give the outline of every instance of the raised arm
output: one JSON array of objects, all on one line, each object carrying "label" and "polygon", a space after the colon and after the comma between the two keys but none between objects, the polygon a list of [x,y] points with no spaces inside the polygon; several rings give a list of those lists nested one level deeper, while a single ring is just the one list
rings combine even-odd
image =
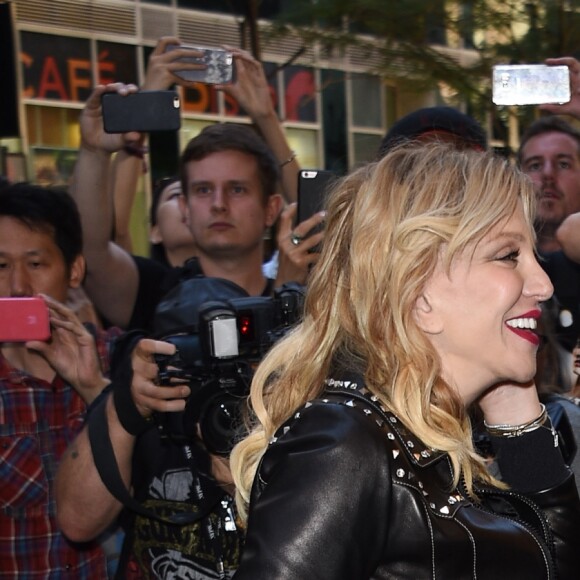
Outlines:
[{"label": "raised arm", "polygon": [[[129,227],[132,208],[137,191],[138,182],[146,166],[145,156],[147,151],[145,144],[145,134],[140,140],[120,150],[115,156],[111,180],[112,196],[114,203],[114,241],[128,252],[132,252],[132,241]],[[191,84],[174,75],[173,70],[200,68],[199,65],[189,63],[185,64],[178,62],[179,58],[186,55],[191,56],[191,51],[181,50],[166,51],[167,45],[177,45],[181,44],[179,39],[175,37],[161,37],[149,58],[144,82],[141,90],[167,90],[175,83],[187,86]]]},{"label": "raised arm", "polygon": [[[68,538],[76,542],[83,542],[92,540],[108,527],[117,517],[123,506],[111,495],[101,480],[94,462],[88,435],[88,430],[86,426],[69,447],[63,456],[59,465],[55,482],[55,494],[57,506],[57,517],[59,526]],[[112,397],[108,396],[101,404],[106,404],[106,411],[109,424],[109,434],[115,450],[115,454],[123,482],[128,486],[131,474],[131,460],[135,438],[127,433],[120,425],[112,403]]]},{"label": "raised arm", "polygon": [[[82,542],[93,539],[115,520],[123,506],[108,490],[102,481],[96,467],[89,439],[89,426],[86,426],[62,457],[55,481],[55,493],[59,525],[70,540]],[[155,411],[163,412],[182,411],[185,405],[184,397],[188,396],[190,390],[185,386],[158,386],[154,382],[157,376],[157,367],[153,358],[154,353],[173,354],[174,346],[168,343],[146,339],[141,339],[131,355],[133,373],[131,385],[114,384],[113,389],[130,388],[130,396],[134,406],[134,412],[144,418],[148,417]],[[110,439],[121,477],[126,487],[130,487],[132,458],[137,436],[128,432],[121,423],[115,404],[115,397],[110,393],[98,404],[105,405],[105,414],[100,414],[98,409],[93,409],[88,422],[106,420]],[[99,423],[96,428],[103,429]]]},{"label": "raised arm", "polygon": [[128,252],[133,253],[133,243],[130,228],[130,220],[140,177],[145,173],[147,164],[145,157],[144,135],[141,140],[133,145],[127,147],[117,153],[113,162],[111,185],[114,213],[114,220],[113,241]]},{"label": "raised arm", "polygon": [[100,98],[106,91],[117,91],[123,94],[136,91],[138,87],[115,84],[96,87],[87,102],[80,118],[81,144],[71,187],[71,192],[78,206],[82,221],[84,254],[87,262],[86,290],[98,311],[110,322],[124,328],[129,322],[137,294],[138,282],[138,272],[131,255],[111,240],[113,228],[113,202],[110,187],[111,154],[121,149],[132,140],[136,141],[141,137],[137,132],[124,135],[104,133]]},{"label": "raised arm", "polygon": [[221,85],[217,87],[232,96],[248,114],[279,162],[281,170],[282,192],[286,202],[291,203],[297,201],[297,176],[300,168],[295,154],[290,148],[282,126],[274,108],[269,88],[262,65],[247,52],[237,48],[227,47],[234,55],[236,66],[237,77],[235,82],[229,85]]}]

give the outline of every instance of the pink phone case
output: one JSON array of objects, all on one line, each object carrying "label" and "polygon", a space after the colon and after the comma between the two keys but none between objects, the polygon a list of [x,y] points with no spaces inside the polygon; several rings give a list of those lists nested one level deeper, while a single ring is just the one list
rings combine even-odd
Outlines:
[{"label": "pink phone case", "polygon": [[31,340],[46,340],[51,337],[48,307],[45,301],[39,297],[20,297],[16,298],[0,298],[0,342],[25,342]]}]

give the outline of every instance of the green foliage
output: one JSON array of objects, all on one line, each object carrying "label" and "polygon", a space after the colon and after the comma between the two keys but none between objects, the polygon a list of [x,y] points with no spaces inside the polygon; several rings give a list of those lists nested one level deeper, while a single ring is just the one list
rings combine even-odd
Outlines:
[{"label": "green foliage", "polygon": [[[459,100],[468,102],[472,110],[482,113],[491,108],[491,67],[498,63],[538,63],[549,57],[569,55],[580,56],[580,0],[313,0],[291,0],[272,27],[272,35],[298,34],[306,45],[317,43],[328,49],[343,50],[354,47],[368,51],[369,55],[379,56],[380,65],[369,71],[397,79],[419,91],[444,85],[456,92]],[[445,44],[474,50],[470,64],[460,63],[454,55],[441,49]]]}]

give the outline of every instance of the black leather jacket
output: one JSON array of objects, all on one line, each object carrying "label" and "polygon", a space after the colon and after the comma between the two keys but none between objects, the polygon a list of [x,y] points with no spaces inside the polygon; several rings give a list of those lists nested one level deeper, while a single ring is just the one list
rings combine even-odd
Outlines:
[{"label": "black leather jacket", "polygon": [[452,484],[452,470],[448,455],[425,447],[392,413],[384,413],[374,402],[357,392],[336,394],[309,403],[280,429],[264,456],[252,490],[246,545],[235,580],[287,580],[442,579],[515,580],[578,579],[580,572],[580,503],[572,475],[551,489],[528,495],[494,489],[477,489],[479,503],[468,497],[461,484],[455,489]]}]

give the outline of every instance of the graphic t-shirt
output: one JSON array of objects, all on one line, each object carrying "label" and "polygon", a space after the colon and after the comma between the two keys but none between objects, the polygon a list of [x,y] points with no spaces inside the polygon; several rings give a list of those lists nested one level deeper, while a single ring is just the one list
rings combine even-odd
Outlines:
[{"label": "graphic t-shirt", "polygon": [[[118,577],[131,580],[148,578],[198,580],[231,578],[236,570],[241,554],[243,534],[237,523],[233,498],[222,490],[211,478],[206,476],[207,456],[193,445],[189,446],[161,440],[156,429],[152,428],[140,437],[135,453],[133,480],[134,486],[140,482],[148,483],[135,488],[135,497],[147,508],[162,516],[167,517],[177,514],[194,514],[202,517],[197,521],[184,525],[170,524],[140,515],[126,513],[128,520],[124,525],[127,532]],[[223,565],[223,575],[219,572]]]}]

